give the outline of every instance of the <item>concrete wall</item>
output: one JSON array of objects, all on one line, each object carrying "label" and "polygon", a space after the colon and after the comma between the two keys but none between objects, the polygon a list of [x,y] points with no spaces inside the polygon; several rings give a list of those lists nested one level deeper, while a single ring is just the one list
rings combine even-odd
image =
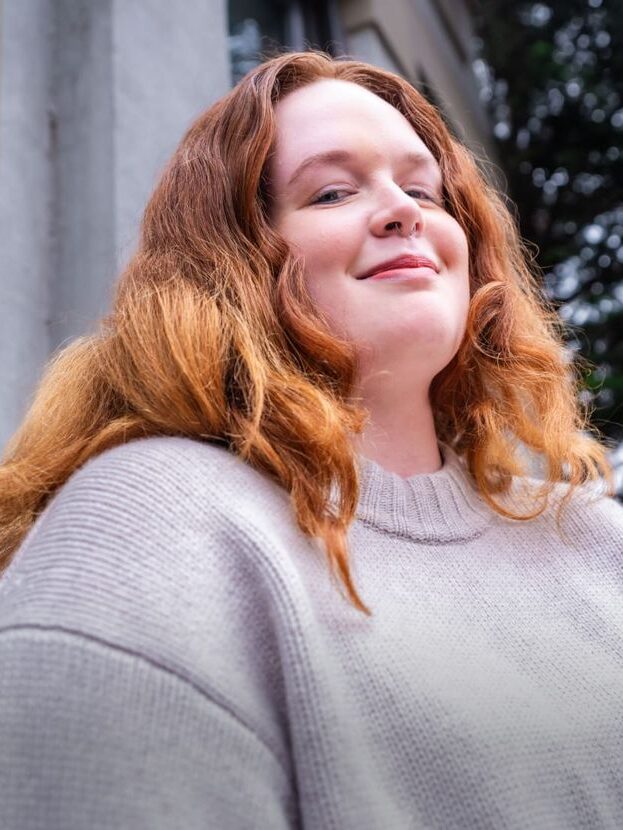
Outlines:
[{"label": "concrete wall", "polygon": [[426,79],[456,133],[479,155],[484,153],[494,158],[493,146],[489,137],[490,131],[483,108],[479,100],[477,86],[471,67],[473,45],[471,20],[465,0],[379,0],[341,0],[340,6],[345,28],[348,51],[351,55],[401,73],[414,84]]},{"label": "concrete wall", "polygon": [[117,254],[114,230],[114,195],[117,184],[114,169],[114,138],[116,130],[114,58],[113,53],[114,0],[56,0],[52,37],[52,87],[50,101],[54,122],[54,153],[50,160],[54,173],[54,212],[52,218],[54,249],[54,263],[49,326],[51,347],[55,347],[71,337],[88,331],[96,318],[105,308],[116,266]]},{"label": "concrete wall", "polygon": [[230,87],[225,0],[186,0],[182,3],[154,0],[5,0],[0,5],[0,224],[2,255],[0,277],[0,448],[18,425],[48,355],[60,344],[91,329],[108,308],[116,276],[132,251],[142,210],[163,166],[193,118]]},{"label": "concrete wall", "polygon": [[[52,136],[49,76],[50,60],[51,9],[48,0],[30,0],[25,4],[5,0],[1,6],[0,35],[0,235],[0,446],[20,419],[25,401],[30,394],[50,347],[48,320],[52,276],[50,219],[53,185],[50,161]],[[28,5],[28,15],[23,14],[24,5]]]}]

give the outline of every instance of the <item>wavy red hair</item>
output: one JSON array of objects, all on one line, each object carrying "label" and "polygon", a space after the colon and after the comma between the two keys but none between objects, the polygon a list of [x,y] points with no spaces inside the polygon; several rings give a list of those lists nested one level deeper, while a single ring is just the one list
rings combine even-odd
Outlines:
[{"label": "wavy red hair", "polygon": [[[468,470],[486,502],[498,513],[514,519],[532,519],[543,511],[556,481],[568,481],[565,501],[579,484],[603,476],[613,482],[604,447],[591,433],[578,399],[579,372],[568,362],[560,320],[544,300],[510,212],[467,149],[451,137],[438,111],[403,78],[367,64],[310,52],[283,54],[253,69],[235,88],[198,118],[183,138],[146,207],[138,249],[118,283],[113,310],[94,335],[73,341],[50,362],[25,420],[9,444],[0,472],[0,564],[5,565],[54,492],[88,459],[110,447],[141,436],[170,434],[220,442],[289,491],[297,523],[304,534],[323,539],[332,574],[357,609],[369,614],[350,576],[346,535],[355,514],[360,488],[352,437],[366,425],[367,412],[349,401],[358,369],[355,348],[329,331],[306,293],[303,269],[268,220],[266,169],[275,135],[274,103],[297,87],[331,77],[358,83],[401,111],[434,155],[442,171],[447,207],[465,230],[470,248],[471,300],[467,331],[457,356],[433,381],[430,391],[438,437],[466,459]],[[514,477],[526,473],[522,444],[542,459],[548,474],[528,513],[515,511],[504,498]],[[330,502],[334,484],[340,497]]]}]

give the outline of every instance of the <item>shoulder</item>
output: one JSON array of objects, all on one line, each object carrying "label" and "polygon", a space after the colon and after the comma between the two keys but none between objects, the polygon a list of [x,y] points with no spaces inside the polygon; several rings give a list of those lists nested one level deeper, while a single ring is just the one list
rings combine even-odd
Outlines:
[{"label": "shoulder", "polygon": [[[588,550],[600,549],[614,553],[618,558],[623,551],[623,505],[614,498],[607,496],[604,482],[591,482],[571,489],[567,483],[559,482],[554,485],[549,494],[545,511],[537,521],[541,527],[555,528],[556,532],[571,549]],[[541,501],[534,501],[543,486],[543,480],[527,477],[514,483],[513,490],[514,499],[512,505],[521,511],[528,511]]]},{"label": "shoulder", "polygon": [[225,707],[269,743],[279,744],[278,712],[283,708],[279,653],[279,638],[307,628],[309,613],[306,594],[293,561],[307,543],[295,526],[286,491],[221,447],[184,438],[164,437],[137,440],[109,450],[85,463],[56,494],[23,543],[0,583],[0,637],[24,636],[35,644],[46,633],[104,647],[175,675]]},{"label": "shoulder", "polygon": [[267,511],[288,512],[289,500],[285,490],[223,447],[194,439],[174,436],[160,436],[136,440],[117,446],[94,457],[84,464],[55,495],[46,512],[55,515],[69,513],[75,521],[96,511],[100,528],[105,524],[121,521],[125,529],[148,533],[153,530],[167,538],[171,532],[188,534],[214,527],[216,522],[243,525],[261,522]]},{"label": "shoulder", "polygon": [[222,447],[180,437],[144,438],[115,447],[88,461],[57,492],[24,541],[0,583],[0,619],[10,605],[20,618],[32,617],[36,609],[46,620],[63,622],[72,627],[108,630],[114,621],[134,624],[142,619],[165,625],[172,622],[171,614],[183,615],[193,607],[209,625],[207,609],[201,608],[203,591],[227,601],[233,590],[242,603],[245,590],[253,594],[259,588],[270,593],[276,568],[284,581],[289,574],[289,541],[300,547],[306,543],[297,530],[287,492]]},{"label": "shoulder", "polygon": [[176,504],[182,495],[191,500],[199,500],[207,494],[237,493],[241,498],[260,489],[274,489],[268,479],[222,446],[181,436],[159,436],[135,440],[112,448],[91,459],[73,475],[67,486],[79,488],[111,482],[129,489],[140,484],[140,491],[147,490],[151,497],[170,497]]},{"label": "shoulder", "polygon": [[612,550],[619,554],[623,554],[623,505],[615,499],[606,495],[596,486],[578,487],[570,499],[566,508],[563,522],[566,530],[570,537],[577,540],[581,539],[595,546],[600,546],[605,549]]}]

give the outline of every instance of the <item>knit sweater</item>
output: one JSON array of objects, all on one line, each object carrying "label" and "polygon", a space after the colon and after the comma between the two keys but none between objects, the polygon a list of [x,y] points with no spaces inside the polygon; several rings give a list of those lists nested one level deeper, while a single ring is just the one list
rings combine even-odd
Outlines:
[{"label": "knit sweater", "polygon": [[348,531],[353,580],[373,615],[366,618],[341,596],[324,559],[322,546],[298,530],[287,492],[220,446],[172,437],[140,439],[106,452],[84,464],[57,493],[26,538],[0,584],[0,827],[4,830],[404,830],[567,830],[623,827],[623,509],[618,503],[583,492],[574,499],[559,535],[552,510],[527,523],[504,518],[485,505],[459,459],[446,448],[441,471],[403,478],[360,456],[361,492],[357,518]]}]

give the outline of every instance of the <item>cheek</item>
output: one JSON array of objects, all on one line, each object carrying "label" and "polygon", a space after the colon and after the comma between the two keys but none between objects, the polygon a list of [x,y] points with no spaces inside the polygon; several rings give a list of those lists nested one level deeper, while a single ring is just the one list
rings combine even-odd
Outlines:
[{"label": "cheek", "polygon": [[319,282],[332,279],[335,286],[335,275],[347,273],[352,266],[360,246],[355,232],[344,219],[328,211],[320,215],[308,213],[291,221],[284,222],[278,229],[290,248],[301,256],[305,263],[305,271],[310,281]]},{"label": "cheek", "polygon": [[470,276],[469,247],[466,235],[460,225],[452,217],[448,217],[443,227],[439,228],[439,249],[443,259],[449,269],[455,276],[461,285],[464,302],[469,302],[470,290]]},{"label": "cheek", "polygon": [[467,238],[462,228],[456,220],[448,216],[448,221],[443,231],[443,243],[446,249],[446,260],[458,269],[468,270],[469,266],[469,251]]}]

